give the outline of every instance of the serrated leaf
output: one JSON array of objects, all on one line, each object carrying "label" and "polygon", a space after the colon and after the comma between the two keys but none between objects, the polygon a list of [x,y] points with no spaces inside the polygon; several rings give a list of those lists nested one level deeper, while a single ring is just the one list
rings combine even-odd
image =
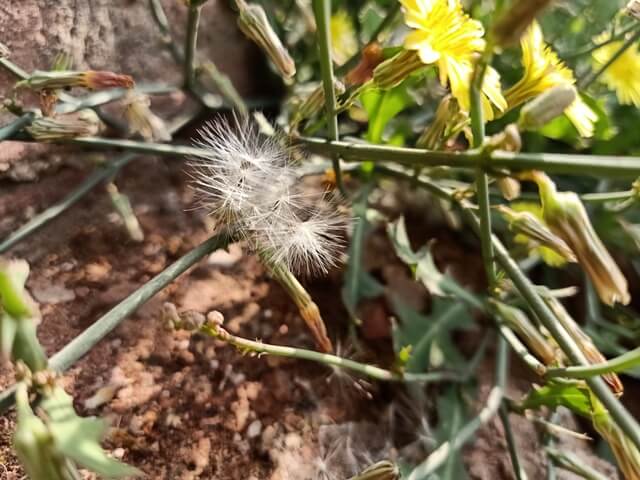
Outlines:
[{"label": "serrated leaf", "polygon": [[371,227],[367,219],[367,201],[370,188],[366,186],[352,206],[355,218],[354,228],[348,255],[348,262],[344,277],[344,285],[341,291],[343,302],[349,313],[356,323],[360,323],[357,318],[357,306],[361,299],[366,298],[374,298],[380,295],[384,292],[384,287],[373,277],[362,269],[362,255],[365,238]]},{"label": "serrated leaf", "polygon": [[136,476],[142,474],[139,470],[109,457],[104,451],[99,443],[106,429],[105,421],[94,417],[84,418],[77,415],[73,407],[73,399],[60,387],[54,387],[53,391],[42,401],[41,406],[48,416],[49,421],[48,426],[59,450],[66,456],[86,468],[107,478],[118,478],[126,476]]},{"label": "serrated leaf", "polygon": [[417,252],[413,252],[407,233],[404,217],[400,216],[395,222],[388,224],[387,231],[389,237],[399,258],[406,263],[414,274],[414,278],[422,283],[432,295],[443,297],[454,297],[477,308],[482,308],[482,302],[478,297],[462,286],[450,276],[442,273],[438,270],[428,245],[423,247]]},{"label": "serrated leaf", "polygon": [[563,406],[580,415],[591,418],[593,411],[593,407],[589,388],[584,384],[578,382],[566,383],[553,382],[541,387],[535,387],[519,405],[525,409],[536,409],[545,406],[551,408],[556,408],[559,406]]},{"label": "serrated leaf", "polygon": [[[450,386],[437,398],[438,423],[434,433],[439,444],[447,441],[451,441],[458,433],[464,424],[466,419],[466,406],[462,400],[458,390]],[[452,453],[445,464],[438,470],[439,480],[464,480],[468,478],[459,450]]]},{"label": "serrated leaf", "polygon": [[411,354],[405,365],[405,372],[424,372],[431,366],[430,355],[433,343],[437,341],[440,347],[445,346],[443,350],[448,365],[453,366],[464,360],[449,338],[453,329],[468,326],[471,322],[471,317],[466,307],[463,303],[439,299],[434,300],[432,313],[427,316],[422,314],[395,297],[392,301],[393,308],[400,321],[393,329],[394,348],[397,353],[410,346]]}]

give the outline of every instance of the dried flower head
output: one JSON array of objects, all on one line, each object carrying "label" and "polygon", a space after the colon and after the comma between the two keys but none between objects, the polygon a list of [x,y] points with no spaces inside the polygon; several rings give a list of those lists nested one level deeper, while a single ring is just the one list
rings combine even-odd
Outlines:
[{"label": "dried flower head", "polygon": [[535,171],[526,175],[538,184],[543,210],[543,219],[553,233],[565,241],[589,276],[595,287],[601,300],[608,305],[613,306],[617,301],[626,306],[631,300],[626,279],[597,234],[591,223],[586,210],[579,197],[573,192],[558,192],[554,182],[543,172]]},{"label": "dried flower head", "polygon": [[128,75],[119,74],[108,71],[93,71],[34,71],[31,76],[17,84],[19,86],[29,88],[36,91],[40,91],[44,89],[60,89],[76,87],[80,87],[95,90],[110,88],[133,88],[135,84],[132,77]]},{"label": "dried flower head", "polygon": [[249,4],[243,0],[239,0],[237,4],[239,10],[238,25],[240,29],[245,35],[256,43],[269,57],[277,68],[281,75],[286,79],[292,78],[296,72],[296,66],[288,51],[274,31],[262,6],[255,4]]},{"label": "dried flower head", "polygon": [[137,94],[130,92],[125,99],[125,109],[124,113],[128,123],[130,133],[134,134],[139,133],[145,140],[149,141],[154,140],[164,142],[171,140],[171,136],[163,119],[157,116],[150,108],[151,102],[149,96],[142,94]]},{"label": "dried flower head", "polygon": [[31,125],[26,129],[35,140],[40,142],[55,141],[75,138],[79,137],[96,136],[105,126],[94,111],[89,109],[85,109],[80,111],[53,117],[43,117],[35,119]]},{"label": "dried flower head", "polygon": [[291,160],[291,150],[283,147],[279,138],[260,136],[256,128],[247,121],[231,124],[225,120],[208,124],[200,130],[200,139],[195,142],[202,150],[202,154],[191,162],[195,172],[195,186],[201,195],[201,202],[218,222],[232,225],[246,238],[262,259],[273,265],[284,265],[293,272],[306,274],[325,273],[336,263],[343,243],[344,219],[337,211],[334,204],[325,198],[323,193],[306,191],[298,181],[298,170]]}]

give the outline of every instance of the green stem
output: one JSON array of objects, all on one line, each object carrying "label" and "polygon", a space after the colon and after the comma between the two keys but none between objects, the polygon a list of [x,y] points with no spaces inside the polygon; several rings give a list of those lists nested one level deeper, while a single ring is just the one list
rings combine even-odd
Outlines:
[{"label": "green stem", "polygon": [[10,72],[14,75],[22,80],[29,78],[29,74],[17,65],[10,61],[9,59],[0,57],[0,65]]},{"label": "green stem", "polygon": [[584,379],[608,373],[619,373],[636,367],[640,365],[640,347],[619,356],[604,362],[593,364],[586,366],[575,366],[563,368],[556,368],[547,370],[546,378],[562,377]]},{"label": "green stem", "polygon": [[[520,464],[514,437],[510,422],[508,409],[503,401],[498,412],[502,424],[505,432],[505,436],[514,473],[516,480],[523,480],[523,470]],[[507,377],[509,366],[509,356],[507,340],[501,335],[498,339],[497,353],[496,372],[496,385],[506,392]]]},{"label": "green stem", "polygon": [[[96,186],[106,180],[115,176],[119,170],[129,163],[136,155],[132,153],[126,153],[113,161],[106,166],[98,168],[90,175],[73,191],[59,202],[34,217],[4,240],[0,244],[0,254],[5,252],[9,249],[44,225],[58,216],[69,208],[88,193]],[[174,133],[179,130],[182,126],[192,118],[191,114],[173,121],[169,128],[170,133]]]},{"label": "green stem", "polygon": [[564,452],[552,447],[545,447],[546,452],[555,465],[578,475],[586,480],[607,480],[607,477],[591,467],[575,455],[569,452]]},{"label": "green stem", "polygon": [[177,145],[154,143],[138,141],[117,139],[111,139],[95,137],[83,137],[70,140],[67,143],[101,149],[122,149],[130,152],[168,156],[189,156],[202,154],[202,149],[193,147]]},{"label": "green stem", "polygon": [[117,326],[137,309],[188,269],[207,255],[214,251],[225,247],[232,241],[233,235],[225,231],[208,239],[182,257],[130,295],[95,322],[50,359],[50,367],[57,371],[63,372],[83,356]]},{"label": "green stem", "polygon": [[246,104],[228,76],[221,72],[213,62],[207,61],[202,64],[203,70],[211,79],[215,87],[229,104],[233,108],[244,118],[248,117],[249,113],[249,110]]},{"label": "green stem", "polygon": [[34,117],[34,114],[31,112],[27,112],[15,120],[11,123],[4,126],[0,128],[0,141],[10,137],[20,130],[26,126],[30,124]]},{"label": "green stem", "polygon": [[500,333],[507,341],[513,350],[529,368],[542,377],[546,374],[547,369],[535,356],[531,354],[527,348],[512,330],[505,324],[501,323],[499,326]]},{"label": "green stem", "polygon": [[[313,7],[317,28],[317,36],[323,87],[324,91],[326,115],[330,139],[334,141],[339,140],[339,136],[336,106],[336,98],[334,86],[334,82],[333,63],[331,57],[331,39],[329,27],[331,12],[331,0],[312,0]],[[340,191],[344,193],[344,188],[340,166],[340,159],[338,155],[332,155],[333,168],[336,176],[336,182]]]},{"label": "green stem", "polygon": [[184,79],[185,89],[190,91],[195,86],[196,68],[196,51],[198,30],[202,7],[201,2],[192,0],[188,8],[188,13],[186,33],[185,55],[184,68]]},{"label": "green stem", "polygon": [[162,40],[169,49],[176,63],[182,63],[184,59],[183,53],[178,45],[173,40],[169,23],[160,0],[149,0],[150,8],[154,19],[161,32]]},{"label": "green stem", "polygon": [[408,373],[402,374],[337,356],[306,349],[268,344],[258,341],[250,340],[233,335],[218,325],[206,324],[200,328],[202,332],[232,345],[244,353],[249,352],[259,355],[263,354],[291,358],[313,361],[332,367],[347,369],[378,380],[392,382],[398,382],[421,383],[437,381],[460,381],[462,377],[452,372]]},{"label": "green stem", "polygon": [[550,174],[590,175],[596,177],[623,177],[634,178],[640,176],[640,157],[626,157],[570,154],[509,152],[499,151],[483,154],[476,150],[461,152],[433,151],[421,149],[375,145],[342,141],[332,141],[318,138],[300,137],[295,141],[310,152],[327,156],[338,155],[347,161],[394,162],[403,166],[420,167],[449,166],[463,168],[477,168],[479,162],[484,161],[484,168],[507,169],[514,171],[542,170]]},{"label": "green stem", "polygon": [[639,30],[626,40],[620,48],[614,54],[610,59],[595,72],[589,75],[586,75],[579,80],[577,84],[580,89],[586,89],[602,75],[624,52],[640,39],[640,30]]}]

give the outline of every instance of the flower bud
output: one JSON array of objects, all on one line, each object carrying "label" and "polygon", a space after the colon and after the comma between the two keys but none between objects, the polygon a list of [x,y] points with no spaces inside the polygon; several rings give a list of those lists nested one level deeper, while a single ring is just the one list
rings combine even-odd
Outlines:
[{"label": "flower bud", "polygon": [[79,111],[54,117],[43,117],[35,119],[30,126],[26,128],[29,133],[36,141],[43,142],[55,141],[80,137],[95,136],[103,129],[103,124],[95,112],[89,109]]},{"label": "flower bud", "polygon": [[524,106],[521,111],[518,123],[523,130],[534,130],[542,127],[555,118],[563,114],[566,109],[577,99],[577,93],[575,87],[565,84],[556,86],[546,91]]},{"label": "flower bud", "polygon": [[600,409],[592,415],[593,425],[596,430],[606,441],[610,447],[617,461],[619,467],[623,474],[624,478],[631,479],[636,479],[640,478],[640,452],[636,446],[620,428],[607,411],[600,404]]},{"label": "flower bud", "polygon": [[283,77],[287,78],[292,78],[296,72],[296,67],[293,60],[273,29],[262,6],[254,4],[248,4],[243,0],[239,0],[237,3],[239,10],[238,26],[245,35],[256,43],[269,57],[276,66]]},{"label": "flower bud", "polygon": [[[303,121],[312,117],[324,109],[325,105],[325,97],[323,85],[321,83],[300,105],[293,116],[292,122],[292,129],[294,129]],[[345,86],[338,80],[334,78],[334,90],[336,96],[341,95],[345,92]]]},{"label": "flower bud", "polygon": [[436,111],[434,119],[432,123],[428,125],[418,139],[416,145],[420,148],[425,148],[431,150],[437,150],[441,149],[448,139],[457,134],[468,122],[468,116],[464,113],[460,111],[458,102],[450,95],[446,95],[441,100]]},{"label": "flower bud", "polygon": [[0,42],[0,58],[8,58],[10,54],[10,50],[4,44]]},{"label": "flower bud", "polygon": [[637,20],[640,20],[640,0],[630,0],[628,4],[626,5],[625,9],[625,13],[630,16]]},{"label": "flower bud", "polygon": [[373,71],[373,82],[378,88],[385,89],[389,89],[399,84],[408,76],[424,66],[417,53],[411,50],[402,50],[401,52],[379,64]]},{"label": "flower bud", "polygon": [[538,184],[543,210],[543,219],[553,233],[563,239],[575,254],[580,264],[585,270],[593,283],[600,298],[606,304],[612,306],[617,302],[627,305],[630,301],[630,296],[626,279],[600,239],[592,226],[585,208],[578,196],[572,192],[557,192],[555,185],[546,174],[536,171],[527,175]]},{"label": "flower bud", "polygon": [[139,133],[146,141],[154,141],[167,142],[171,140],[171,136],[164,121],[150,110],[150,100],[147,95],[139,94],[129,94],[125,100],[125,116],[129,125],[129,130],[131,134]]},{"label": "flower bud", "polygon": [[509,46],[517,43],[520,39],[528,27],[542,11],[550,4],[552,0],[529,0],[525,1],[520,1],[512,2],[511,7],[500,17],[493,30],[493,37],[498,45],[505,46]]},{"label": "flower bud", "polygon": [[521,190],[521,185],[519,181],[513,177],[505,176],[506,177],[501,177],[496,180],[497,185],[502,195],[505,199],[510,201],[516,199],[520,196]]},{"label": "flower bud", "polygon": [[119,74],[107,71],[34,71],[30,77],[18,83],[18,86],[29,88],[33,90],[38,91],[45,89],[62,89],[76,87],[80,87],[95,90],[110,88],[133,88],[134,82],[131,76]]},{"label": "flower bud", "polygon": [[543,364],[548,366],[557,363],[558,359],[555,350],[522,310],[515,308],[491,298],[490,303],[492,308],[501,320],[521,338],[527,346],[540,360]]},{"label": "flower bud", "polygon": [[518,212],[504,205],[500,205],[496,207],[508,223],[509,228],[512,232],[522,234],[542,245],[553,250],[569,262],[576,262],[577,260],[575,255],[565,241],[550,231],[536,216],[529,212],[525,211]]},{"label": "flower bud", "polygon": [[[547,293],[543,293],[542,297],[562,326],[572,338],[587,359],[592,364],[598,364],[606,361],[606,359],[594,344],[590,337],[585,333],[566,310],[560,301]],[[624,387],[616,373],[611,372],[602,375],[603,379],[615,395],[619,396],[623,394]]]},{"label": "flower bud", "polygon": [[361,61],[353,69],[349,71],[345,77],[345,83],[348,85],[360,85],[370,80],[373,76],[374,69],[382,62],[384,57],[382,47],[376,42],[372,42],[363,49]]},{"label": "flower bud", "polygon": [[400,479],[400,472],[398,466],[392,462],[387,460],[382,460],[368,467],[356,476],[350,478],[349,480],[396,480]]}]

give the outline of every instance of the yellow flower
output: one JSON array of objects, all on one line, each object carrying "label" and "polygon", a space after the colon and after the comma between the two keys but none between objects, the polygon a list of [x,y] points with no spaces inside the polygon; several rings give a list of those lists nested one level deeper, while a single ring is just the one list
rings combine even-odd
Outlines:
[{"label": "yellow flower", "polygon": [[[610,89],[615,91],[620,103],[626,105],[634,105],[640,108],[640,52],[636,43],[625,50],[601,75],[601,79]],[[622,46],[624,41],[614,41],[595,50],[592,55],[594,70],[598,70],[607,63]],[[601,43],[609,39],[609,33],[604,33],[593,40],[597,43]]]},{"label": "yellow flower", "polygon": [[354,28],[348,13],[344,10],[339,10],[331,17],[330,24],[330,30],[332,50],[332,55],[333,59],[337,65],[342,65],[354,55],[358,50],[358,42]]},{"label": "yellow flower", "polygon": [[[405,13],[405,24],[414,30],[406,36],[404,48],[415,51],[423,64],[427,65],[436,64],[438,68],[440,81],[444,85],[449,82],[452,94],[456,99],[462,111],[468,112],[470,107],[469,88],[474,65],[474,57],[485,49],[484,32],[482,24],[465,14],[459,0],[401,0]],[[483,108],[486,120],[491,120],[493,116],[492,103],[499,111],[504,111],[507,106],[501,92],[499,74],[490,67],[486,73],[483,85]]]},{"label": "yellow flower", "polygon": [[[549,89],[559,85],[575,85],[575,78],[571,69],[567,67],[552,49],[544,43],[543,35],[538,23],[534,21],[521,40],[522,54],[522,60],[524,68],[524,76],[513,86],[505,92],[506,100],[510,108],[514,108]],[[590,109],[579,96],[564,112],[582,137],[592,137],[594,130],[594,123],[597,119],[597,115]]]}]

